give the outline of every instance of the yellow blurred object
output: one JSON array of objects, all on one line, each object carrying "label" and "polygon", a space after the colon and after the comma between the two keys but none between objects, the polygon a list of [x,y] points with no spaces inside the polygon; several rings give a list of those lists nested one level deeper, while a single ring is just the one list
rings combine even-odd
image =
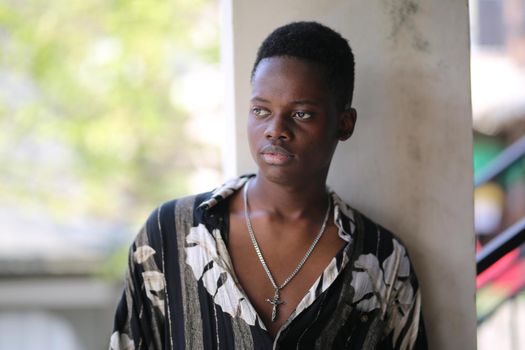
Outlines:
[{"label": "yellow blurred object", "polygon": [[505,192],[499,184],[493,182],[489,182],[475,189],[474,196],[474,201],[483,200],[489,200],[497,203],[503,205],[505,198]]},{"label": "yellow blurred object", "polygon": [[505,197],[505,192],[499,184],[492,182],[490,182],[475,189],[474,196],[475,226],[475,230],[478,235],[489,235],[494,233],[499,227],[502,220]]}]

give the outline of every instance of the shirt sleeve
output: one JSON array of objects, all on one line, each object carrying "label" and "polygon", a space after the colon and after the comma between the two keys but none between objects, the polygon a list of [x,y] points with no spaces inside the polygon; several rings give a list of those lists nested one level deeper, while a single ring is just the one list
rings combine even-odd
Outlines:
[{"label": "shirt sleeve", "polygon": [[391,292],[390,299],[387,305],[386,316],[387,336],[383,343],[382,349],[389,349],[410,350],[414,349],[421,350],[428,349],[421,304],[421,294],[418,281],[416,275],[405,248],[395,239],[394,246],[393,259],[385,266],[386,270],[392,269],[395,273],[389,284],[387,277],[387,288],[391,288]]},{"label": "shirt sleeve", "polygon": [[164,275],[158,266],[162,266],[161,247],[154,246],[149,242],[158,240],[151,239],[152,235],[161,235],[157,227],[154,213],[140,231],[129,250],[127,268],[123,293],[117,306],[115,314],[113,331],[110,340],[109,350],[159,349],[163,348],[165,308],[165,282]]}]

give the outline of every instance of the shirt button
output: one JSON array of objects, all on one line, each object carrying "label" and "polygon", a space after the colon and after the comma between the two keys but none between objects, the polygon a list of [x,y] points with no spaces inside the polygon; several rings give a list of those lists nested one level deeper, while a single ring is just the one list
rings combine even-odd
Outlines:
[{"label": "shirt button", "polygon": [[363,323],[368,321],[368,315],[364,314],[366,315],[362,315],[360,318]]}]

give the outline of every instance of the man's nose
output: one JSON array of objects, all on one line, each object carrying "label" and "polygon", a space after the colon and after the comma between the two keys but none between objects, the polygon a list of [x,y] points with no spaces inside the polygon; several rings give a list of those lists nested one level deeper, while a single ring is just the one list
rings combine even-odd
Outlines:
[{"label": "man's nose", "polygon": [[291,140],[292,133],[290,129],[289,122],[285,116],[281,114],[275,114],[268,122],[267,127],[265,131],[265,138],[273,140]]}]

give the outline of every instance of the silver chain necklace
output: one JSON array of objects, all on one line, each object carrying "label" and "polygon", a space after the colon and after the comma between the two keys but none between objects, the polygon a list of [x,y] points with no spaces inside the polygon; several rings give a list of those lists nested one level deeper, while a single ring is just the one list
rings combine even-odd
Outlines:
[{"label": "silver chain necklace", "polygon": [[326,227],[330,211],[330,196],[328,199],[328,206],[320,231],[299,263],[292,273],[287,277],[281,285],[277,285],[269,269],[263,256],[255,236],[251,222],[248,206],[248,197],[247,199],[248,188],[251,178],[250,178],[244,186],[244,209],[246,225],[254,248],[259,259],[272,285],[275,290],[274,297],[266,299],[272,306],[272,315],[271,319],[273,323],[278,315],[278,307],[285,302],[280,299],[280,290],[287,286],[290,281],[295,277],[311,254],[324,232]]}]

